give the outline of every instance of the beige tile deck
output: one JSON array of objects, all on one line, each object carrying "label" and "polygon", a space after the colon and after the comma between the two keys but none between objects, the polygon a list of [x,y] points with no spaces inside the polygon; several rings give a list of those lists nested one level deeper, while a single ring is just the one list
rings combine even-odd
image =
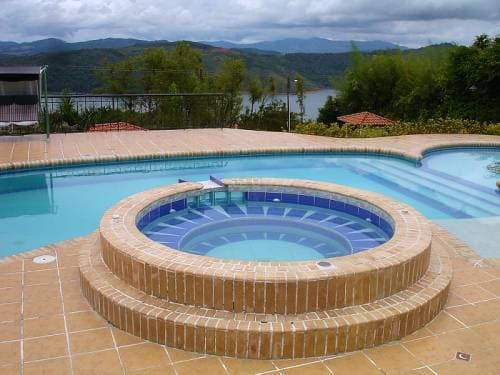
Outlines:
[{"label": "beige tile deck", "polygon": [[273,132],[262,132],[234,129],[189,129],[140,132],[78,133],[66,134],[53,134],[48,141],[41,135],[0,137],[0,168],[27,167],[29,162],[36,165],[49,164],[73,163],[79,160],[93,161],[97,159],[117,159],[166,155],[182,155],[270,151],[337,150],[382,151],[418,159],[423,151],[430,148],[446,145],[500,145],[500,137],[484,135],[453,135],[445,134],[417,135],[363,139],[346,139]]},{"label": "beige tile deck", "polygon": [[[77,252],[83,238],[64,242],[0,261],[0,374],[234,374],[256,373],[353,374],[409,373],[416,374],[494,374],[500,372],[500,335],[500,261],[483,260],[445,231],[434,226],[434,231],[447,249],[454,264],[454,273],[449,301],[444,312],[426,327],[403,340],[380,347],[336,357],[299,360],[257,361],[199,355],[145,342],[111,327],[90,308],[78,290]],[[418,158],[426,148],[449,144],[500,144],[500,136],[424,135],[375,139],[337,139],[291,134],[212,129],[208,130],[184,130],[137,133],[79,134],[53,135],[48,143],[40,136],[0,137],[0,163],[6,168],[32,161],[82,158],[146,156],[155,153],[245,151],[296,149],[328,149],[339,148],[382,150]],[[57,262],[45,265],[36,265],[31,261],[35,254],[57,254]],[[457,350],[473,354],[470,362],[455,360]]]},{"label": "beige tile deck", "polygon": [[[259,361],[200,355],[146,342],[112,327],[91,309],[76,287],[78,283],[78,275],[67,270],[77,265],[77,256],[68,256],[90,239],[85,237],[39,249],[36,253],[50,253],[58,256],[58,261],[43,267],[54,271],[58,277],[41,278],[39,284],[26,285],[25,280],[33,280],[33,274],[39,272],[32,262],[33,254],[26,253],[2,263],[0,269],[0,279],[6,280],[11,288],[22,295],[21,302],[0,302],[0,373],[51,374],[200,374],[252,374],[256,373],[283,374],[365,374],[405,374],[467,373],[491,374],[500,372],[500,363],[496,354],[500,348],[500,296],[491,294],[484,299],[485,278],[494,286],[500,282],[500,268],[496,262],[484,261],[477,267],[478,256],[462,246],[457,250],[458,241],[436,226],[432,226],[437,238],[446,248],[455,266],[452,293],[460,293],[462,280],[469,280],[466,300],[458,300],[460,304],[449,304],[441,314],[427,326],[403,340],[386,345],[340,356],[291,360]],[[34,303],[41,306],[47,303],[58,308],[33,309],[28,317],[24,316],[24,307]],[[463,362],[455,359],[457,350],[472,354],[472,362]],[[80,306],[77,310],[67,310],[67,304]]]}]

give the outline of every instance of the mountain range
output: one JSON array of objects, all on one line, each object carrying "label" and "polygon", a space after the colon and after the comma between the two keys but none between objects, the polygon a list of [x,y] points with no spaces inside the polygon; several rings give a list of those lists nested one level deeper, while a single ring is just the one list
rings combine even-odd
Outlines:
[{"label": "mountain range", "polygon": [[138,44],[144,44],[151,43],[148,41],[135,39],[113,38],[109,38],[93,40],[81,42],[67,42],[63,40],[55,38],[50,38],[29,42],[22,42],[22,43],[6,41],[0,41],[0,54],[23,56],[45,53],[69,51],[73,51],[85,49],[107,48],[111,49],[128,47]]},{"label": "mountain range", "polygon": [[224,41],[203,41],[202,43],[222,48],[235,49],[247,49],[287,54],[288,53],[341,53],[350,52],[354,44],[361,52],[371,52],[379,50],[404,49],[407,48],[393,43],[382,41],[339,41],[320,38],[308,38],[304,39],[296,38],[289,38],[271,41],[265,41],[247,44],[239,43],[235,43]]},{"label": "mountain range", "polygon": [[[278,40],[257,42],[249,44],[226,42],[228,41],[200,42],[200,43],[220,48],[242,50],[255,53],[266,54],[309,53],[342,53],[351,51],[353,44],[362,52],[370,52],[378,50],[403,49],[406,48],[393,43],[382,41],[337,41],[321,38],[309,38],[305,39],[291,38]],[[136,45],[148,45],[168,42],[163,40],[155,41],[151,41],[136,39],[110,38],[93,40],[81,42],[67,42],[63,40],[54,38],[50,38],[31,42],[24,42],[20,43],[7,41],[0,41],[0,54],[23,56],[33,55],[41,53],[45,53],[69,51],[74,51],[86,49],[114,49],[130,47]]]}]

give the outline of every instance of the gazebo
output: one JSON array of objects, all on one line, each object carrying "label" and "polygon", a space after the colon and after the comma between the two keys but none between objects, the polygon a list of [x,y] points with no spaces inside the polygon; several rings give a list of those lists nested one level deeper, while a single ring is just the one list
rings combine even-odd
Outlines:
[{"label": "gazebo", "polygon": [[384,126],[389,125],[393,123],[393,121],[384,117],[377,115],[373,113],[364,111],[365,112],[360,112],[352,114],[337,117],[337,120],[343,123],[362,126],[368,125],[369,126]]},{"label": "gazebo", "polygon": [[11,131],[16,126],[30,126],[37,125],[39,121],[39,114],[42,106],[41,101],[42,96],[44,96],[44,103],[47,138],[49,134],[47,92],[46,67],[32,66],[5,66],[0,68],[0,128],[11,127]]}]

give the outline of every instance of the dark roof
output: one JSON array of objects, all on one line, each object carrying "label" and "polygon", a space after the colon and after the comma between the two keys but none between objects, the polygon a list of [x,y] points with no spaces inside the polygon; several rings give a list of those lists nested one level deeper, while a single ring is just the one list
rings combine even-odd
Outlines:
[{"label": "dark roof", "polygon": [[393,123],[393,121],[384,117],[374,114],[370,112],[360,112],[356,113],[337,117],[338,120],[345,123],[356,125],[388,125]]},{"label": "dark roof", "polygon": [[38,80],[42,68],[38,66],[0,66],[0,80],[17,81],[34,80]]}]

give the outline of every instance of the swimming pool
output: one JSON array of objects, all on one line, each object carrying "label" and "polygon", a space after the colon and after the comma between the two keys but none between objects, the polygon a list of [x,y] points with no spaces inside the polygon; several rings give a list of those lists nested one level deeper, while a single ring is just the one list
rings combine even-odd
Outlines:
[{"label": "swimming pool", "polygon": [[386,156],[365,154],[332,154],[271,155],[240,157],[185,159],[94,165],[8,173],[0,174],[0,255],[5,256],[55,242],[87,234],[96,229],[100,218],[106,210],[121,199],[134,193],[176,182],[179,177],[194,181],[206,180],[209,173],[224,177],[243,177],[247,176],[296,178],[318,180],[347,185],[384,194],[413,206],[429,219],[456,221],[500,217],[500,195],[495,190],[495,181],[500,178],[485,167],[500,160],[500,148],[472,148],[468,149],[450,149],[428,153],[421,166],[406,160]]}]

